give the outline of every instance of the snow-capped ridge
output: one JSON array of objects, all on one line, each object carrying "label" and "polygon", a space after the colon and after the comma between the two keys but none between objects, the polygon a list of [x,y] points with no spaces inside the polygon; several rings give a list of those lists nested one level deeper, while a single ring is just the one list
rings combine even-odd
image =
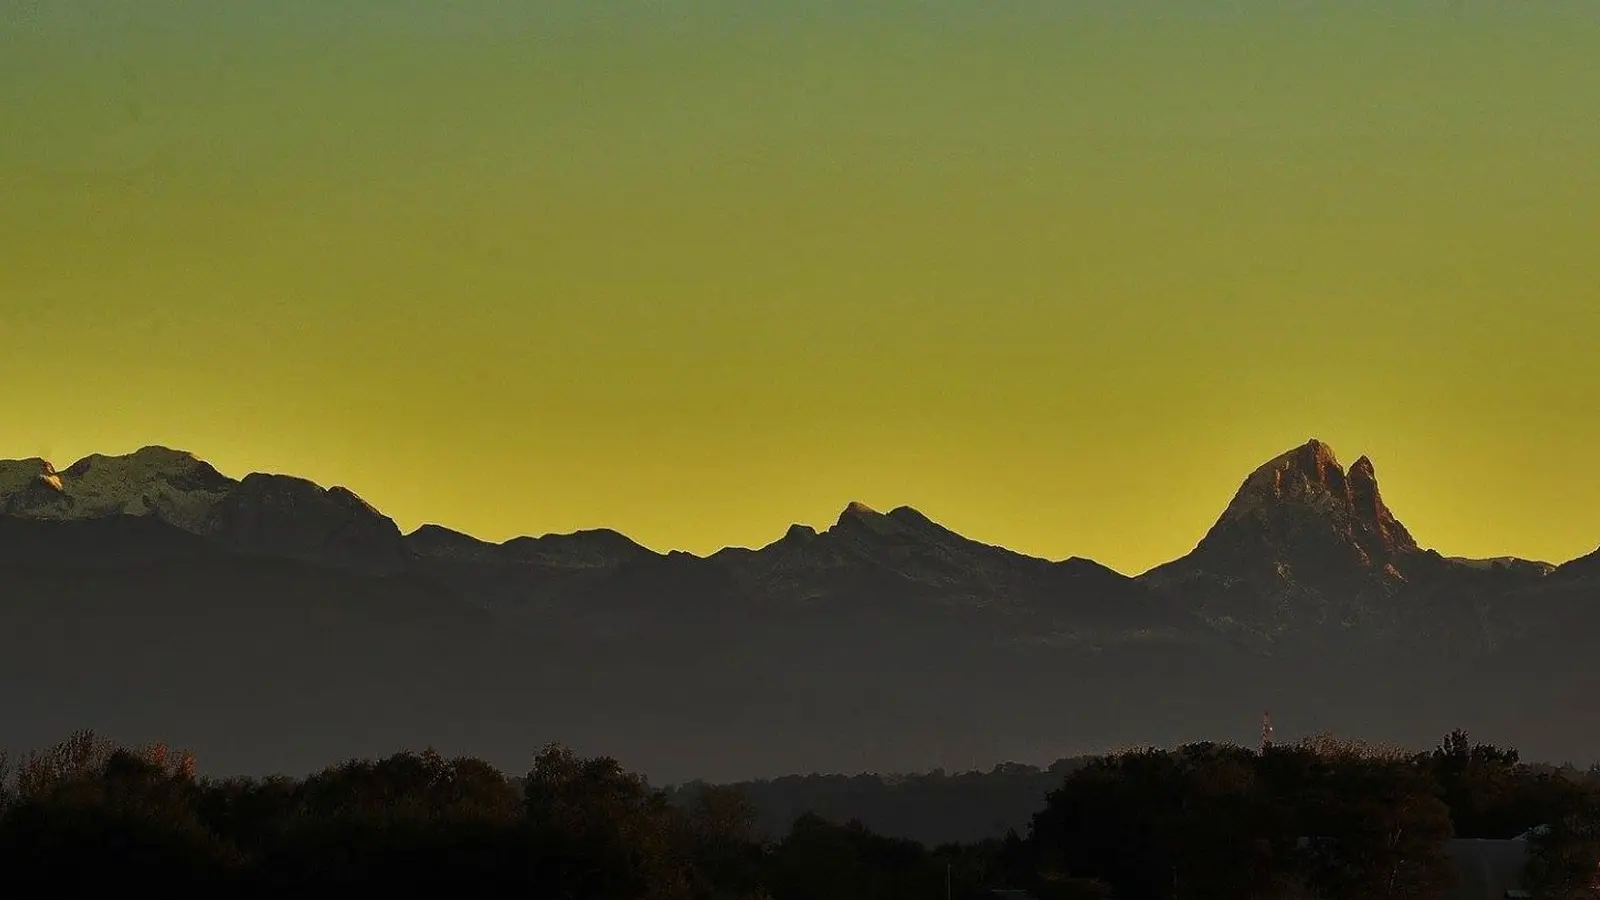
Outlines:
[{"label": "snow-capped ridge", "polygon": [[[0,464],[0,505],[6,512],[35,518],[88,519],[119,515],[152,515],[188,531],[201,532],[210,508],[236,484],[190,454],[152,445],[122,456],[92,454],[59,471],[47,460],[37,458]],[[32,472],[34,477],[18,481],[18,475]]]},{"label": "snow-capped ridge", "polygon": [[235,481],[190,452],[149,444],[124,455],[89,454],[59,472],[47,459],[0,461],[0,512],[31,519],[90,520],[124,516],[153,518],[240,552],[304,559],[320,563],[396,572],[405,556],[394,523],[353,492],[342,487],[325,488],[297,476],[253,473]]}]

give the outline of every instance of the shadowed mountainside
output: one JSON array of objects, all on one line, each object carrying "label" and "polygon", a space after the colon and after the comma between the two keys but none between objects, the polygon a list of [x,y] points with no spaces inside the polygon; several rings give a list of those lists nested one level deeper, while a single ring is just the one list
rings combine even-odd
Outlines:
[{"label": "shadowed mountainside", "polygon": [[1422,547],[1384,503],[1369,459],[1344,470],[1328,446],[1314,440],[1258,468],[1192,553],[1134,579],[1084,559],[1046,561],[967,539],[906,506],[883,513],[852,502],[826,530],[798,526],[762,549],[728,549],[707,557],[657,553],[607,529],[489,543],[433,525],[407,535],[351,492],[281,475],[230,479],[188,454],[152,447],[124,457],[92,457],[59,472],[43,459],[0,462],[0,683],[11,685],[3,744],[29,744],[83,724],[133,739],[155,734],[194,745],[211,764],[229,771],[278,771],[425,737],[510,763],[546,739],[604,748],[657,777],[745,777],[791,771],[931,769],[999,758],[1042,760],[1134,743],[1174,743],[1201,732],[1248,741],[1263,707],[1308,730],[1353,729],[1398,741],[1424,740],[1459,722],[1557,759],[1597,736],[1572,710],[1594,679],[1583,662],[1589,636],[1600,634],[1600,568],[1591,556],[1558,567],[1518,560],[1454,560]]}]

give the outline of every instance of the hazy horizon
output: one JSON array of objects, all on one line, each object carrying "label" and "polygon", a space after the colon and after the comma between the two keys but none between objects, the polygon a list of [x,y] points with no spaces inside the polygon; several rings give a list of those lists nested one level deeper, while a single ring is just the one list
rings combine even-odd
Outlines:
[{"label": "hazy horizon", "polygon": [[1450,555],[1574,559],[1600,545],[1600,480],[1586,463],[1600,439],[1593,398],[1600,393],[1600,223],[1600,67],[1600,7],[1573,2],[1216,3],[675,3],[167,2],[17,3],[0,13],[0,312],[12,339],[0,360],[0,455],[74,459],[157,443],[193,451],[229,474],[274,470],[347,486],[410,530],[427,520],[489,539],[610,526],[657,550],[762,545],[794,521],[826,525],[847,501],[914,506],[964,535],[1046,558],[1082,556],[1134,573],[1189,551],[1254,466],[1314,435],[1350,461],[1370,454],[1390,505],[1422,543]]}]

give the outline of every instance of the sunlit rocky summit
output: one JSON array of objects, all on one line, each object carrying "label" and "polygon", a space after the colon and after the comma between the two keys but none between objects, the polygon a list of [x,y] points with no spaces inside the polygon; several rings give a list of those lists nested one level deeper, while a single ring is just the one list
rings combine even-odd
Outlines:
[{"label": "sunlit rocky summit", "polygon": [[[1212,625],[1262,639],[1336,637],[1342,633],[1406,638],[1461,625],[1459,618],[1479,620],[1483,611],[1468,600],[1516,584],[1531,585],[1554,568],[1547,564],[1508,557],[1497,560],[1446,559],[1439,552],[1423,548],[1384,502],[1372,460],[1362,455],[1346,471],[1329,445],[1314,439],[1265,463],[1247,478],[1229,505],[1192,553],[1147,572],[1142,580],[1167,593],[1183,597]],[[1477,637],[1491,642],[1496,635],[1487,630]]]},{"label": "sunlit rocky summit", "polygon": [[0,461],[0,513],[18,518],[45,521],[82,521],[124,516],[145,517],[215,541],[219,546],[247,553],[305,560],[360,571],[384,574],[402,571],[407,563],[396,524],[343,487],[325,489],[303,478],[254,473],[237,482],[188,453],[151,445],[124,456],[90,455],[61,471],[43,459]]},{"label": "sunlit rocky summit", "polygon": [[851,502],[827,528],[794,525],[767,546],[711,554],[657,553],[609,529],[489,542],[433,524],[403,535],[393,521],[348,490],[275,473],[228,477],[189,453],[151,446],[124,456],[91,456],[61,469],[39,458],[0,462],[0,683],[37,685],[9,712],[0,743],[36,743],[82,725],[190,742],[235,770],[281,769],[422,740],[513,759],[551,738],[619,749],[635,766],[671,776],[735,776],[790,770],[932,767],[971,758],[1052,758],[1070,751],[1250,730],[1261,707],[1279,709],[1279,721],[1422,741],[1463,722],[1555,759],[1600,734],[1576,713],[1589,682],[1588,646],[1600,633],[1600,553],[1559,566],[1513,558],[1458,560],[1426,548],[1385,504],[1372,460],[1360,456],[1347,470],[1328,445],[1314,439],[1257,467],[1191,553],[1133,578],[1086,559],[1044,560],[972,540],[907,506],[883,512]]}]

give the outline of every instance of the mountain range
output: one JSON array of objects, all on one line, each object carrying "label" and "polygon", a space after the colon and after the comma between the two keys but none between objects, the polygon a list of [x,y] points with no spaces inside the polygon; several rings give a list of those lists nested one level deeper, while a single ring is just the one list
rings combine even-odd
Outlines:
[{"label": "mountain range", "polygon": [[124,456],[90,456],[62,470],[42,459],[0,460],[0,746],[40,745],[78,728],[193,747],[210,771],[302,771],[338,758],[430,745],[519,769],[546,740],[612,755],[658,779],[753,777],[795,771],[906,771],[1016,759],[1044,760],[1116,746],[1207,738],[1252,741],[1262,710],[1272,708],[1281,730],[1337,732],[1418,745],[1460,726],[1549,759],[1594,758],[1600,725],[1585,718],[1596,678],[1588,645],[1600,632],[1600,552],[1559,565],[1523,559],[1455,559],[1423,547],[1383,501],[1373,463],[1363,456],[1346,469],[1327,445],[1314,439],[1257,467],[1191,553],[1133,578],[1086,559],[1045,560],[967,539],[908,506],[882,512],[851,502],[826,530],[796,525],[769,546],[709,554],[657,553],[610,529],[488,542],[432,524],[408,533],[350,491],[280,474],[230,478],[189,453],[151,446]]}]

